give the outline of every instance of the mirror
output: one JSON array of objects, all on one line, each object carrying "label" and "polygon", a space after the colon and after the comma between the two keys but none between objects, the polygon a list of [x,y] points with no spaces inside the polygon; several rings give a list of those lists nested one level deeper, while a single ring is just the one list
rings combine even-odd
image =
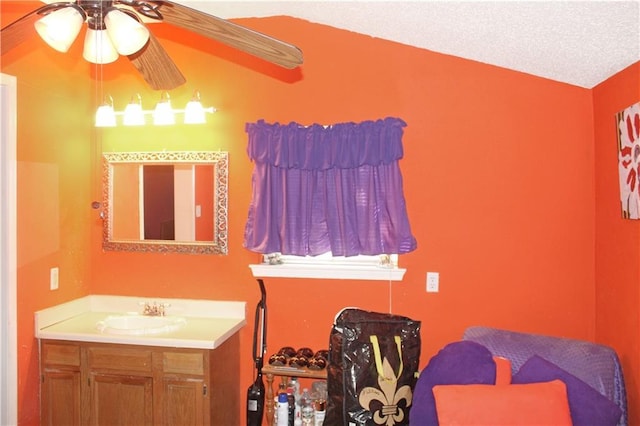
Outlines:
[{"label": "mirror", "polygon": [[228,152],[189,151],[173,152],[117,152],[103,153],[103,249],[145,252],[173,252],[197,254],[227,254],[227,202]]}]

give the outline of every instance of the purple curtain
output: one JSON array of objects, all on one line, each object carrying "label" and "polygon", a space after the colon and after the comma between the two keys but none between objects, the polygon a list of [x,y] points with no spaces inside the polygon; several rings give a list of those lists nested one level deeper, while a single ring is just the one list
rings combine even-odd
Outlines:
[{"label": "purple curtain", "polygon": [[330,252],[335,256],[401,254],[416,250],[417,244],[411,232],[406,209],[399,160],[403,157],[402,136],[406,123],[396,117],[381,120],[338,124],[326,127],[318,124],[304,126],[294,123],[286,125],[268,124],[261,120],[247,125],[249,158],[255,163],[252,179],[252,198],[245,228],[244,247],[252,251],[263,253],[279,252],[286,255],[312,256]]}]

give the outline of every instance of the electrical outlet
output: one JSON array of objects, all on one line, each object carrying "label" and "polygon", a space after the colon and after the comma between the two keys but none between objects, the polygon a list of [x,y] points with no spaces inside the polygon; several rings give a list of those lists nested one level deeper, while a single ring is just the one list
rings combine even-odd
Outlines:
[{"label": "electrical outlet", "polygon": [[54,267],[50,269],[50,290],[57,290],[59,286],[59,271],[58,267]]},{"label": "electrical outlet", "polygon": [[429,292],[438,292],[439,290],[439,273],[437,272],[427,272],[426,283],[426,291]]}]

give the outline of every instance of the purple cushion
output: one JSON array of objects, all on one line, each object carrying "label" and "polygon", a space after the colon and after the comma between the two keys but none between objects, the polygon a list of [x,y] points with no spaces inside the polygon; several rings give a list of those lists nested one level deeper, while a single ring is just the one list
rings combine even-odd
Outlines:
[{"label": "purple cushion", "polygon": [[433,357],[422,371],[415,387],[412,404],[409,414],[410,426],[438,426],[438,420],[432,388],[436,385],[465,384],[494,384],[496,375],[496,364],[490,351],[480,344],[469,341],[461,341],[448,344]]},{"label": "purple cushion", "polygon": [[512,378],[512,383],[519,384],[538,382],[545,382],[557,379],[563,380],[567,387],[567,393],[571,415],[574,426],[616,426],[622,413],[621,409],[615,404],[583,381],[549,361],[535,354],[526,361]]}]

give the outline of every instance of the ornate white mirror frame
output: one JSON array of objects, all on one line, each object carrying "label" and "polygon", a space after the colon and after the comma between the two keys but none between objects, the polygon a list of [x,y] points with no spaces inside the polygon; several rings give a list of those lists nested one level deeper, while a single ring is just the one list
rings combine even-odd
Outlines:
[{"label": "ornate white mirror frame", "polygon": [[[228,188],[228,153],[219,151],[184,151],[174,152],[160,151],[158,152],[113,152],[103,153],[103,210],[102,214],[103,222],[103,250],[115,251],[177,253],[200,254],[227,254],[227,224],[228,202],[227,192]],[[179,241],[160,239],[114,239],[114,166],[120,164],[147,165],[213,165],[213,214],[211,218],[213,222],[213,239],[209,241]]]}]

